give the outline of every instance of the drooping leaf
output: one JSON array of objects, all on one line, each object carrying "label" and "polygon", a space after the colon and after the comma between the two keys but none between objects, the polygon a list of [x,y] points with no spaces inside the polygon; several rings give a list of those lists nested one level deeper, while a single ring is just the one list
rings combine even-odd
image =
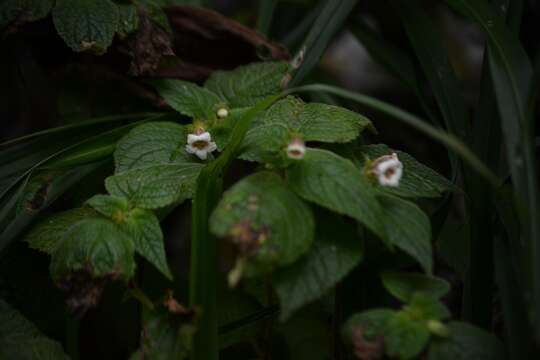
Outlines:
[{"label": "drooping leaf", "polygon": [[128,214],[125,225],[128,233],[131,236],[134,243],[136,252],[145,258],[157,268],[168,280],[173,278],[168,266],[165,252],[163,234],[157,218],[153,213],[147,210],[139,209],[133,209]]},{"label": "drooping leaf", "polygon": [[119,197],[107,195],[96,195],[86,202],[97,211],[111,219],[119,225],[121,229],[129,235],[135,246],[135,251],[145,258],[151,263],[168,278],[172,278],[167,262],[165,253],[163,235],[157,217],[150,211],[137,208],[131,209],[127,199]]},{"label": "drooping leaf", "polygon": [[285,62],[265,62],[263,63],[255,63],[239,67],[232,71],[215,71],[205,83],[205,87],[214,93],[231,108],[240,107],[253,106],[270,95],[280,93],[282,81],[288,70],[288,64]]},{"label": "drooping leaf", "polygon": [[410,302],[412,299],[414,294],[421,293],[434,298],[439,298],[445,295],[450,289],[449,284],[444,280],[439,278],[413,273],[406,273],[385,272],[381,276],[385,288],[393,295],[400,300],[406,302]]},{"label": "drooping leaf", "polygon": [[278,267],[291,264],[307,251],[313,242],[314,230],[314,222],[312,213],[308,206],[286,187],[285,183],[275,174],[267,172],[259,172],[243,179],[226,192],[210,219],[210,230],[219,237],[230,237],[234,244],[238,247],[240,254],[246,261],[243,274],[247,276],[253,276],[267,273]]},{"label": "drooping leaf", "polygon": [[58,33],[69,47],[76,52],[90,51],[97,54],[103,54],[111,44],[117,29],[118,19],[119,15],[117,6],[110,0],[58,0],[53,11],[53,20]]},{"label": "drooping leaf", "polygon": [[466,323],[453,321],[449,323],[450,336],[446,338],[433,339],[429,349],[429,360],[501,360],[506,358],[504,348],[502,344],[494,335],[490,334],[483,330]]},{"label": "drooping leaf", "polygon": [[362,146],[360,150],[361,154],[360,158],[364,161],[367,156],[370,160],[374,160],[380,156],[389,155],[395,152],[398,156],[399,160],[403,163],[403,174],[398,187],[385,187],[375,184],[381,190],[403,197],[440,197],[445,191],[449,191],[455,188],[451,182],[430,168],[422,164],[408,154],[403,152],[394,150],[383,144],[377,144]]},{"label": "drooping leaf", "polygon": [[155,209],[179,202],[192,197],[196,180],[203,165],[199,163],[178,163],[174,164],[165,164],[147,167],[148,168],[139,168],[109,177],[105,180],[105,185],[110,194],[128,199],[131,205],[146,209]]},{"label": "drooping leaf", "polygon": [[199,86],[193,83],[181,80],[168,79],[153,82],[154,86],[167,103],[177,111],[184,115],[199,119],[211,119],[215,117],[220,103],[222,105],[224,101],[211,91],[205,88]]},{"label": "drooping leaf", "polygon": [[68,360],[69,358],[64,352],[60,344],[46,337],[29,321],[25,318],[15,309],[4,301],[0,299],[0,358],[14,360]]},{"label": "drooping leaf", "polygon": [[377,197],[380,200],[383,211],[383,217],[386,228],[386,232],[390,242],[392,244],[399,248],[419,262],[426,273],[431,273],[433,264],[432,256],[431,233],[431,226],[428,217],[419,207],[412,203],[389,195],[381,194]]},{"label": "drooping leaf", "polygon": [[317,149],[307,149],[304,159],[294,162],[291,167],[287,169],[287,176],[288,182],[294,191],[302,197],[317,204],[333,211],[353,217],[383,239],[388,239],[384,225],[384,212],[376,198],[374,189],[360,169],[356,168],[353,163],[329,151]]},{"label": "drooping leaf", "polygon": [[357,231],[356,227],[336,217],[331,217],[327,220],[321,219],[316,224],[316,235],[314,244],[306,255],[292,265],[276,272],[272,279],[281,304],[281,321],[285,320],[291,316],[293,312],[308,303],[320,298],[330,290],[360,262],[363,255],[362,240]]},{"label": "drooping leaf", "polygon": [[110,277],[114,279],[130,279],[135,271],[134,252],[134,244],[127,234],[122,231],[117,224],[107,219],[99,217],[85,217],[65,230],[57,246],[52,255],[51,268],[51,274],[54,280],[58,281],[77,272],[89,273],[94,277]]}]

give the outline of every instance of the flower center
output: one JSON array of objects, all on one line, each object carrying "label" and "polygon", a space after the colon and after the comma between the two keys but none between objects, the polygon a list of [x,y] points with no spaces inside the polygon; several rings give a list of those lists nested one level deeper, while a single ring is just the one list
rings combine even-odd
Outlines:
[{"label": "flower center", "polygon": [[394,168],[390,168],[388,169],[384,172],[384,176],[387,178],[388,178],[392,177],[395,173],[395,169]]},{"label": "flower center", "polygon": [[198,149],[203,149],[207,147],[208,146],[208,142],[204,140],[198,140],[194,142],[193,141],[192,146]]}]

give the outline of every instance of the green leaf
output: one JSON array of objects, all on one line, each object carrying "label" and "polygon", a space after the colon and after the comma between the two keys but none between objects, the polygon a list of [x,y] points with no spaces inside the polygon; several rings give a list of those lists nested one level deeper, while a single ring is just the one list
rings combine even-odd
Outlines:
[{"label": "green leaf", "polygon": [[348,319],[343,328],[343,335],[348,342],[353,342],[355,335],[355,329],[358,328],[362,329],[362,336],[368,340],[372,340],[379,336],[383,336],[386,330],[388,321],[394,316],[395,312],[394,310],[386,309],[372,309],[355,314]]},{"label": "green leaf", "polygon": [[505,359],[505,353],[503,345],[496,337],[481,329],[465,323],[453,321],[449,323],[450,337],[446,338],[434,339],[431,344],[429,350],[429,360],[501,360]]},{"label": "green leaf", "polygon": [[19,22],[32,22],[44,18],[48,16],[54,4],[54,0],[4,0],[0,5],[0,29],[16,20]]},{"label": "green leaf", "polygon": [[240,256],[246,260],[243,274],[247,276],[255,276],[270,272],[278,267],[291,264],[307,251],[313,242],[314,232],[314,221],[310,208],[291,192],[277,175],[269,172],[259,172],[243,179],[226,192],[212,215],[210,219],[210,230],[219,237],[231,237],[233,242],[239,248]]},{"label": "green leaf", "polygon": [[243,145],[244,151],[240,158],[252,161],[269,161],[283,155],[280,151],[285,149],[292,138],[299,137],[306,141],[335,142],[344,143],[356,139],[365,128],[374,129],[370,121],[361,115],[346,109],[330,105],[314,103],[306,104],[300,99],[290,96],[275,103],[249,131]]},{"label": "green leaf", "polygon": [[193,158],[185,152],[184,147],[187,140],[187,132],[184,126],[170,122],[153,122],[141,125],[133,129],[117,143],[116,150],[114,154],[116,169],[115,173],[119,173],[138,168],[144,168],[155,165],[183,162]]},{"label": "green leaf", "polygon": [[[181,318],[181,316],[166,312],[163,308],[153,311],[144,313],[143,336],[140,350],[129,359],[134,360],[141,360],[145,359],[152,360],[182,360],[188,358],[191,346],[192,338],[195,328],[191,322]],[[177,339],[182,346],[178,349]]]},{"label": "green leaf", "polygon": [[154,81],[152,84],[167,103],[177,111],[184,115],[199,119],[211,119],[216,117],[216,112],[223,101],[217,95],[205,88],[199,86],[193,83],[181,80],[168,79],[164,80]]},{"label": "green leaf", "polygon": [[389,195],[381,194],[378,197],[381,203],[386,230],[390,243],[396,246],[411,256],[420,263],[426,273],[431,273],[433,264],[432,256],[431,233],[431,227],[429,219],[425,213],[413,203]]},{"label": "green leaf", "polygon": [[430,335],[426,325],[414,320],[406,313],[402,312],[398,312],[390,318],[386,324],[386,330],[384,340],[386,354],[390,357],[406,360],[415,358],[421,352],[428,342]]},{"label": "green leaf", "polygon": [[72,227],[80,221],[92,216],[96,215],[95,211],[91,209],[83,207],[74,209],[49,216],[37,224],[33,226],[26,236],[24,240],[29,244],[30,248],[42,251],[49,254],[52,254],[62,239],[63,234],[70,231],[71,226]]},{"label": "green leaf", "polygon": [[168,279],[172,279],[172,275],[168,266],[164,245],[164,241],[158,218],[153,213],[147,210],[139,209],[133,209],[128,213],[125,225],[128,233],[131,237],[134,243],[137,252],[151,263]]},{"label": "green leaf", "polygon": [[16,309],[0,299],[0,358],[14,360],[68,360],[69,358],[64,352],[60,344],[42,335],[36,327],[19,313]]},{"label": "green leaf", "polygon": [[333,211],[353,217],[384,240],[388,238],[384,227],[383,216],[384,212],[376,198],[374,189],[360,169],[356,168],[352,162],[326,150],[314,149],[307,149],[304,159],[294,162],[291,167],[287,169],[287,176],[288,182],[294,191],[302,197],[317,204]]},{"label": "green leaf", "polygon": [[118,9],[112,1],[108,0],[57,0],[57,4],[53,11],[53,20],[58,33],[69,47],[76,52],[90,51],[97,54],[103,54],[111,44],[116,31],[119,17]]},{"label": "green leaf", "polygon": [[280,93],[282,81],[288,70],[288,64],[285,62],[266,62],[262,63],[255,63],[239,67],[232,71],[214,71],[205,84],[206,88],[214,93],[231,108],[253,106],[268,96]]},{"label": "green leaf", "polygon": [[436,299],[431,295],[425,293],[417,292],[412,295],[408,304],[406,304],[400,312],[405,313],[412,319],[421,323],[427,325],[429,320],[443,320],[449,318],[451,315],[447,307],[443,303]]},{"label": "green leaf", "polygon": [[147,209],[155,209],[176,203],[179,203],[188,198],[192,197],[196,180],[203,165],[199,163],[178,163],[172,164],[150,166],[146,168],[139,168],[116,175],[107,178],[105,182],[106,189],[111,195],[127,198],[129,202],[132,206]]},{"label": "green leaf", "polygon": [[86,203],[97,211],[103,215],[116,221],[122,220],[128,210],[129,212],[129,204],[126,198],[114,196],[98,194],[89,199]]},{"label": "green leaf", "polygon": [[136,6],[131,4],[117,4],[118,10],[118,20],[116,32],[118,33],[119,37],[123,39],[133,32],[138,28],[139,24],[139,17]]},{"label": "green leaf", "polygon": [[402,197],[410,197],[414,198],[419,197],[440,197],[444,192],[452,190],[456,187],[448,180],[435,171],[424,165],[408,154],[401,151],[394,150],[383,144],[370,145],[362,146],[360,150],[361,154],[372,160],[382,156],[391,154],[395,152],[398,156],[399,160],[403,163],[403,174],[398,187],[386,187],[375,184],[381,190]]},{"label": "green leaf", "polygon": [[272,279],[281,304],[281,320],[285,321],[298,309],[306,304],[322,297],[353,269],[361,260],[363,256],[362,242],[355,226],[336,217],[330,217],[330,219],[317,222],[315,242],[307,254],[292,265],[276,272]]},{"label": "green leaf", "polygon": [[380,275],[384,285],[387,290],[398,299],[409,303],[412,299],[414,294],[421,293],[437,299],[445,295],[450,289],[450,285],[445,280],[435,277],[412,273],[404,273],[386,272]]},{"label": "green leaf", "polygon": [[141,125],[135,128],[119,141],[115,152],[116,174],[106,179],[106,187],[111,195],[127,198],[132,206],[151,209],[162,207],[184,200],[192,196],[194,184],[203,165],[185,151],[185,146],[187,134],[183,126],[168,122],[156,122]]},{"label": "green leaf", "polygon": [[129,236],[120,229],[118,225],[107,219],[98,217],[86,217],[66,229],[52,255],[51,268],[51,274],[54,280],[58,281],[65,277],[69,277],[73,272],[80,272],[91,273],[93,277],[99,278],[109,276],[114,279],[119,278],[127,280],[133,276],[135,268],[133,243]]}]

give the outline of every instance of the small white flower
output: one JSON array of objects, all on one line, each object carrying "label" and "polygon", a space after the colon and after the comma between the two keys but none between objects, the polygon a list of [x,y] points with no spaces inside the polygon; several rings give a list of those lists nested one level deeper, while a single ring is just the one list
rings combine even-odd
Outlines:
[{"label": "small white flower", "polygon": [[303,159],[304,156],[306,151],[306,148],[303,140],[297,138],[292,140],[291,141],[287,147],[287,156],[291,159],[298,160]]},{"label": "small white flower", "polygon": [[197,132],[194,134],[188,134],[187,140],[186,151],[191,154],[194,154],[202,160],[206,160],[209,152],[210,153],[217,149],[216,143],[211,141],[211,136],[209,132]]},{"label": "small white flower", "polygon": [[219,108],[217,111],[217,116],[222,119],[227,117],[229,115],[229,111],[225,108]]},{"label": "small white flower", "polygon": [[399,183],[402,176],[403,168],[403,164],[400,162],[396,153],[392,153],[394,154],[382,156],[378,158],[373,162],[372,167],[372,171],[381,186],[397,187]]}]

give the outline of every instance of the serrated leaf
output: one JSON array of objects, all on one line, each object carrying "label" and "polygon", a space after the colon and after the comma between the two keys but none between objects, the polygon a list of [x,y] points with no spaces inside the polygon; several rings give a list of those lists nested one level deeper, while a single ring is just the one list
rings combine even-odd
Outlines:
[{"label": "serrated leaf", "polygon": [[389,242],[399,248],[419,262],[426,273],[431,273],[433,265],[431,238],[431,227],[428,216],[416,205],[408,201],[390,195],[382,194],[378,195],[383,211],[383,217]]},{"label": "serrated leaf", "polygon": [[165,252],[163,235],[157,218],[151,211],[140,209],[133,209],[128,214],[125,225],[128,233],[132,238],[137,252],[151,263],[168,279],[172,279],[172,275],[168,266]]},{"label": "serrated leaf", "polygon": [[356,168],[352,162],[326,150],[314,149],[307,149],[304,159],[294,162],[291,167],[287,169],[287,176],[288,182],[293,190],[302,197],[317,204],[333,211],[353,217],[383,239],[388,239],[383,221],[384,217],[384,212],[376,198],[374,189],[360,169]]},{"label": "serrated leaf", "polygon": [[225,119],[217,118],[213,121],[205,123],[209,126],[208,131],[211,133],[212,139],[216,144],[219,150],[222,151],[230,141],[231,135],[234,127],[247,112],[251,108],[238,108],[234,109],[229,109],[229,114]]},{"label": "serrated leaf", "polygon": [[314,230],[314,221],[310,208],[292,192],[288,189],[283,181],[275,174],[268,172],[259,172],[244,178],[225,193],[210,219],[210,230],[219,237],[233,237],[233,241],[238,247],[241,254],[247,261],[244,271],[245,276],[255,276],[270,272],[278,267],[291,264],[307,251],[313,242]]},{"label": "serrated leaf", "polygon": [[14,360],[68,360],[69,358],[64,352],[60,344],[42,335],[35,325],[22,316],[18,311],[4,301],[0,299],[0,358]]},{"label": "serrated leaf", "polygon": [[54,0],[4,0],[0,5],[0,28],[8,25],[15,20],[27,22],[35,21],[46,17],[50,12],[54,4]]},{"label": "serrated leaf", "polygon": [[113,278],[122,278],[126,280],[132,277],[135,269],[134,254],[134,246],[132,240],[117,225],[108,219],[97,217],[87,217],[72,225],[63,235],[53,253],[50,268],[53,279],[57,281],[74,272],[82,271],[91,273],[95,277],[111,276]]},{"label": "serrated leaf", "polygon": [[223,104],[223,101],[215,94],[207,89],[187,81],[171,79],[155,81],[152,84],[167,103],[177,111],[184,115],[199,119],[211,119],[216,117],[216,112],[219,108],[219,104]]},{"label": "serrated leaf", "polygon": [[412,319],[405,312],[399,312],[390,317],[386,324],[386,328],[384,340],[386,354],[390,357],[404,360],[413,359],[421,352],[428,342],[430,335],[426,325]]},{"label": "serrated leaf", "polygon": [[353,141],[366,128],[374,129],[370,121],[359,114],[340,107],[315,103],[306,104],[300,99],[290,96],[277,102],[269,109],[259,121],[255,122],[247,134],[243,146],[243,151],[241,158],[251,161],[267,161],[285,154],[279,152],[287,147],[290,140],[295,137],[299,137],[306,141],[333,142],[343,143]]},{"label": "serrated leaf", "polygon": [[37,224],[33,226],[25,238],[25,240],[31,248],[52,254],[61,240],[64,233],[70,231],[70,228],[82,220],[91,216],[95,216],[96,212],[91,209],[83,207],[52,215],[46,218]]},{"label": "serrated leaf", "polygon": [[465,323],[459,322],[449,322],[450,337],[446,338],[434,339],[431,344],[429,350],[429,360],[501,360],[505,359],[505,352],[502,343],[493,335],[481,329]]},{"label": "serrated leaf", "polygon": [[294,311],[308,303],[322,297],[331,289],[361,261],[363,254],[362,240],[359,236],[356,227],[336,217],[331,217],[330,220],[317,222],[315,242],[307,254],[292,265],[276,272],[272,278],[274,286],[280,300],[281,308],[280,320],[284,321],[290,317]]},{"label": "serrated leaf", "polygon": [[381,275],[383,284],[388,291],[398,299],[407,302],[411,301],[415,293],[421,293],[437,299],[445,295],[450,289],[450,285],[444,279],[413,273],[406,273],[386,272]]},{"label": "serrated leaf", "polygon": [[205,87],[219,96],[221,100],[226,102],[230,108],[253,106],[270,95],[276,94],[281,91],[281,83],[288,70],[288,64],[285,62],[265,62],[263,63],[255,63],[239,67],[232,71],[215,71],[205,83]]},{"label": "serrated leaf", "polygon": [[103,54],[111,44],[114,36],[117,30],[119,13],[116,6],[111,0],[58,0],[53,11],[53,21],[58,33],[69,47],[76,52],[90,51],[97,54]]},{"label": "serrated leaf", "polygon": [[410,155],[400,151],[393,150],[383,144],[377,144],[375,145],[366,145],[361,148],[361,154],[366,156],[372,160],[384,155],[388,155],[394,152],[397,153],[399,159],[403,164],[403,174],[398,187],[384,187],[377,184],[376,186],[383,191],[404,197],[439,197],[446,191],[456,188],[451,182],[428,167],[420,163]]},{"label": "serrated leaf", "polygon": [[152,122],[138,126],[132,130],[118,142],[114,155],[116,168],[114,172],[119,173],[138,168],[142,168],[159,164],[165,164],[177,162],[182,162],[192,158],[183,150],[187,140],[187,133],[184,126],[170,122]]},{"label": "serrated leaf", "polygon": [[180,202],[192,196],[194,184],[203,164],[185,152],[185,146],[187,135],[183,126],[168,122],[157,122],[142,125],[135,128],[119,141],[115,152],[116,174],[106,179],[106,187],[111,195],[127,198],[132,206],[142,208],[153,209],[169,205],[176,202]]},{"label": "serrated leaf", "polygon": [[116,32],[118,33],[119,37],[123,39],[133,32],[138,28],[139,24],[139,18],[136,6],[131,4],[117,4],[118,10],[118,20]]},{"label": "serrated leaf", "polygon": [[178,203],[188,198],[192,197],[196,180],[203,165],[199,163],[179,163],[175,164],[166,164],[139,168],[106,178],[105,184],[107,191],[112,195],[127,198],[129,202],[132,206],[146,209],[157,209],[174,203]]}]

